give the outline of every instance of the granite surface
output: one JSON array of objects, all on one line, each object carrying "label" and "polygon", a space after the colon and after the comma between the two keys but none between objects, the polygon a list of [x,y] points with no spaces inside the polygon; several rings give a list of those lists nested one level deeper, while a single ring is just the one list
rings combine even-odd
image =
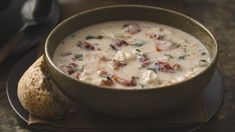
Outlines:
[{"label": "granite surface", "polygon": [[[219,110],[216,114],[208,123],[198,130],[198,132],[229,132],[235,131],[235,60],[235,0],[179,0],[179,6],[175,9],[188,15],[196,19],[206,26],[214,35],[218,42],[219,48],[219,56],[218,67],[224,75],[225,81],[225,94],[223,103]],[[7,76],[14,65],[22,56],[17,56],[19,57],[12,58],[0,65],[0,132],[6,132],[16,131],[21,132],[30,130],[23,126],[21,122],[10,106],[7,99],[6,94],[5,87]],[[169,0],[165,0],[169,3],[172,2]],[[61,0],[59,1],[65,2],[65,0]]]}]

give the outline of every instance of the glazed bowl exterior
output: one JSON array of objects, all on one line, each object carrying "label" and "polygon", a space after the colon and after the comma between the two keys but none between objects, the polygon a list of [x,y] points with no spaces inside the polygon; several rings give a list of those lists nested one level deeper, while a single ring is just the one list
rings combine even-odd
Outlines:
[{"label": "glazed bowl exterior", "polygon": [[[133,117],[153,115],[159,115],[176,109],[181,106],[191,102],[203,91],[212,77],[216,66],[217,54],[217,44],[212,34],[203,26],[200,23],[193,19],[180,13],[166,9],[155,7],[136,5],[118,5],[114,6],[103,7],[90,10],[77,14],[65,20],[56,27],[49,35],[46,41],[45,48],[45,58],[47,67],[52,77],[61,90],[74,101],[92,110],[109,115],[127,117]],[[52,60],[54,52],[59,43],[67,36],[80,29],[98,23],[110,21],[116,21],[118,20],[139,20],[156,22],[174,27],[184,31],[192,35],[201,41],[207,49],[211,57],[211,64],[202,72],[196,76],[182,82],[171,85],[156,88],[136,89],[125,89],[105,88],[82,82],[74,79],[64,73],[56,67]]]}]

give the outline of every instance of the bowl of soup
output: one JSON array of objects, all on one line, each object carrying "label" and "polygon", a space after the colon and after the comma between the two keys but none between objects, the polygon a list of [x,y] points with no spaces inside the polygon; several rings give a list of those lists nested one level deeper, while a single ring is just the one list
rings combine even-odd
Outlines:
[{"label": "bowl of soup", "polygon": [[217,44],[212,34],[201,24],[195,20],[183,14],[170,10],[157,7],[138,5],[117,5],[93,9],[79,13],[61,22],[49,35],[46,41],[45,48],[45,59],[48,70],[54,80],[62,92],[80,105],[97,112],[115,116],[130,117],[134,117],[154,115],[159,115],[176,109],[193,101],[205,89],[213,74],[216,66],[217,54]]}]

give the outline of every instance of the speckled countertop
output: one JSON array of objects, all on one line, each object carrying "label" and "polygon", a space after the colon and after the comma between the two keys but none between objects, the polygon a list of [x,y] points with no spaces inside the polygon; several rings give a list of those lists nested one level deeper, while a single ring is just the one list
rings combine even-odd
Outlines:
[{"label": "speckled countertop", "polygon": [[[218,42],[219,48],[219,56],[218,67],[222,72],[224,76],[225,80],[225,94],[223,103],[220,109],[212,119],[208,123],[198,130],[198,132],[229,132],[235,131],[235,0],[176,0],[178,1],[173,3],[172,9],[174,9],[184,13],[194,18],[199,21],[207,27],[214,35]],[[7,76],[14,65],[19,59],[22,56],[18,56],[18,57],[10,59],[0,65],[0,132],[10,131],[18,131],[20,132],[25,131],[29,131],[21,122],[10,106],[7,99],[6,94],[5,88]],[[167,3],[172,5],[171,0],[167,0],[164,2],[160,0],[160,2],[154,2],[158,6],[162,4],[166,7]],[[71,11],[66,11],[68,8],[68,4],[66,5],[62,5],[62,11],[67,13]],[[86,6],[90,4],[94,4],[91,2],[87,2]],[[66,0],[60,0],[62,3],[66,2]],[[107,0],[102,0],[107,3]],[[112,3],[109,0],[108,4]],[[144,4],[149,3],[145,1]],[[120,3],[126,3],[121,1]],[[176,6],[173,6],[176,2]],[[76,2],[76,0],[71,1]],[[116,1],[113,3],[117,3]],[[82,1],[78,0],[80,2]]]}]

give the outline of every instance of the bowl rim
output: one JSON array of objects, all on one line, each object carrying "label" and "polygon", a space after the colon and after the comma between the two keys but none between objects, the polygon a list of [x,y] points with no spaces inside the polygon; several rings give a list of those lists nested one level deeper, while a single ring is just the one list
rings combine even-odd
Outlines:
[{"label": "bowl rim", "polygon": [[[207,71],[216,63],[218,56],[218,45],[216,40],[212,33],[202,24],[193,18],[190,17],[184,14],[173,10],[160,7],[143,5],[127,4],[129,5],[112,5],[90,9],[75,14],[64,20],[55,27],[54,28],[49,34],[46,39],[44,49],[44,58],[46,57],[47,62],[44,63],[46,63],[48,62],[55,70],[64,76],[77,82],[80,83],[100,89],[110,90],[121,91],[141,91],[158,90],[172,88],[175,86],[182,84],[195,78],[196,77],[201,75]],[[159,10],[166,12],[175,14],[185,18],[190,21],[196,24],[206,32],[212,38],[213,42],[215,45],[215,54],[213,58],[211,58],[211,62],[209,66],[208,66],[200,72],[194,76],[179,82],[174,83],[169,85],[153,87],[149,88],[148,87],[140,89],[130,88],[118,88],[110,87],[100,86],[93,84],[81,81],[74,78],[73,78],[62,71],[56,66],[49,55],[48,50],[49,41],[50,41],[52,35],[59,30],[59,26],[60,27],[67,23],[71,20],[81,15],[86,14],[90,12],[94,12],[98,10],[108,9],[113,8],[119,8],[122,7],[129,7],[146,8],[150,9]]]}]

